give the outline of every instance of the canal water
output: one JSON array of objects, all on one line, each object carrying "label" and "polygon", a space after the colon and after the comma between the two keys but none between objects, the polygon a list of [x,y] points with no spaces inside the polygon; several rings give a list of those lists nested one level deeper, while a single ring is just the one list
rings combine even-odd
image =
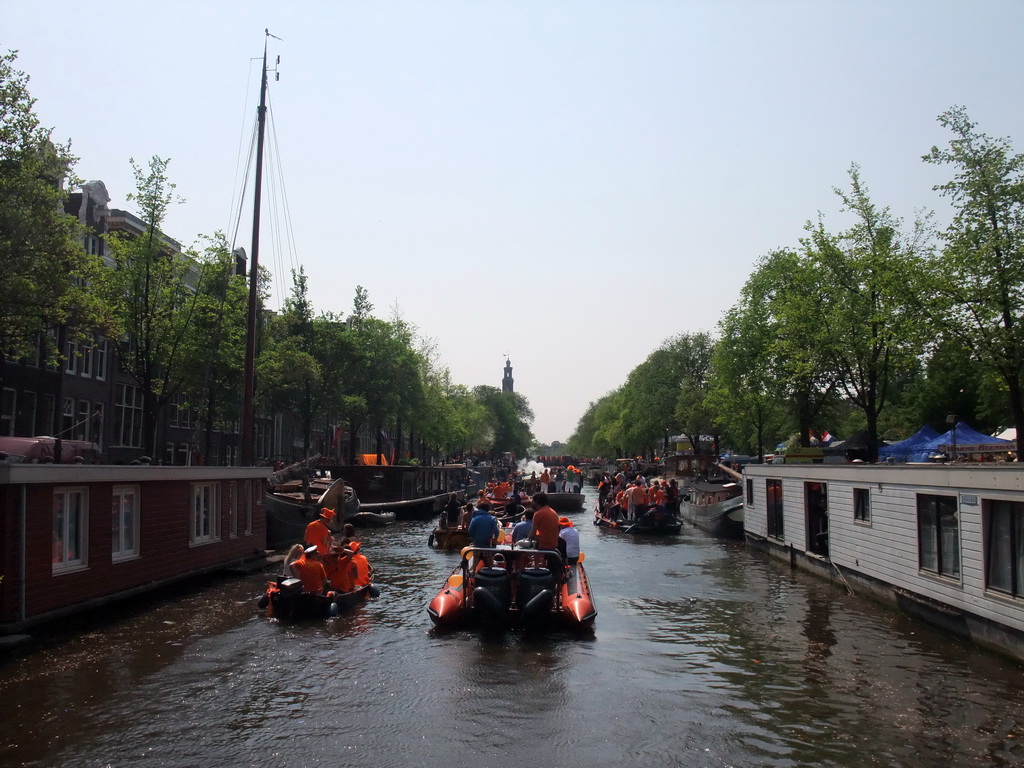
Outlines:
[{"label": "canal water", "polygon": [[672,539],[643,539],[595,528],[587,510],[575,515],[599,612],[593,635],[530,639],[433,632],[425,607],[455,565],[457,555],[427,549],[430,522],[403,523],[361,534],[382,590],[381,599],[338,619],[284,627],[261,614],[254,605],[268,575],[213,579],[184,594],[172,591],[107,611],[0,658],[0,766],[72,767],[407,766],[426,768],[532,766],[1018,766],[1024,764],[1024,668],[777,563],[737,543],[718,541],[691,527]]}]

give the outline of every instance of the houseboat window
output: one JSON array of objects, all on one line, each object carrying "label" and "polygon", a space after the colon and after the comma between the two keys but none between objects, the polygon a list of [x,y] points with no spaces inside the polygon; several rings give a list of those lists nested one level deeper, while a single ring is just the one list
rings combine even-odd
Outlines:
[{"label": "houseboat window", "polygon": [[783,503],[782,484],[781,480],[767,479],[766,484],[767,536],[779,539],[784,539],[783,518]]},{"label": "houseboat window", "polygon": [[238,535],[238,513],[237,482],[231,480],[228,484],[228,493],[227,508],[228,520],[229,538],[236,538]]},{"label": "houseboat window", "polygon": [[1017,502],[994,500],[985,502],[985,522],[986,584],[987,588],[1017,597],[1024,596],[1024,504]]},{"label": "houseboat window", "polygon": [[917,507],[919,550],[919,566],[921,570],[957,578],[960,576],[959,537],[959,527],[957,503],[956,497],[924,494],[918,494],[917,499]]},{"label": "houseboat window", "polygon": [[139,499],[139,486],[114,486],[113,491],[112,516],[112,561],[117,561],[134,558],[139,555],[140,508]]},{"label": "houseboat window", "polygon": [[220,539],[220,523],[219,484],[215,482],[191,483],[191,531],[190,544],[196,545],[210,543]]},{"label": "houseboat window", "polygon": [[753,504],[754,488],[754,483],[753,479],[746,479],[746,503],[749,507]]},{"label": "houseboat window", "polygon": [[52,569],[54,573],[85,567],[87,563],[88,501],[87,490],[83,488],[55,488],[54,493],[53,516]]},{"label": "houseboat window", "polygon": [[853,488],[854,519],[859,522],[870,523],[870,491],[866,488]]}]

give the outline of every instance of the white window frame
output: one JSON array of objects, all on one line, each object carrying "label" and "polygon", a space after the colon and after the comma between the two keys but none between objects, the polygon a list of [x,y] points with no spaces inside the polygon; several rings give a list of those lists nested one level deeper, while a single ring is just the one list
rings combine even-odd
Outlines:
[{"label": "white window frame", "polygon": [[94,341],[87,339],[81,343],[81,351],[80,376],[88,378],[93,378],[94,362]]},{"label": "white window frame", "polygon": [[[88,511],[89,504],[88,489],[84,486],[54,487],[53,502],[53,518],[52,573],[56,575],[86,569],[88,565]],[[79,551],[69,553],[67,545],[71,533],[73,517],[76,521],[79,534],[77,543]],[[68,504],[73,498],[77,504]]]},{"label": "white window frame", "polygon": [[[113,489],[112,510],[112,562],[121,562],[136,559],[140,556],[139,544],[140,540],[141,506],[140,485],[115,485]],[[130,520],[131,536],[126,536],[126,520]]]},{"label": "white window frame", "polygon": [[71,375],[76,375],[78,371],[78,345],[77,341],[69,339],[66,342],[66,350],[65,373]]},{"label": "white window frame", "polygon": [[210,482],[190,483],[190,546],[200,546],[220,541],[220,520],[221,516],[220,493],[220,482]]},{"label": "white window frame", "polygon": [[101,336],[96,340],[94,365],[95,369],[95,379],[102,381],[106,380],[106,372],[108,352],[108,338]]}]

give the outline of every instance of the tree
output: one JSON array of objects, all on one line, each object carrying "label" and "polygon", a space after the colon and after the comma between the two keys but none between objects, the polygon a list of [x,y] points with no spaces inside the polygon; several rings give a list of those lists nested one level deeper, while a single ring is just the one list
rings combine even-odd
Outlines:
[{"label": "tree", "polygon": [[[66,324],[74,336],[102,326],[107,312],[95,289],[102,276],[100,257],[86,253],[77,220],[63,212],[67,195],[61,185],[70,178],[75,162],[68,145],[54,144],[51,129],[42,128],[34,111],[35,101],[28,92],[29,77],[15,68],[16,52],[0,55],[0,270],[5,278],[0,283],[0,360],[36,355],[40,344],[50,342],[45,331]],[[51,344],[46,355],[52,359],[57,351]]]},{"label": "tree", "polygon": [[127,198],[136,203],[143,226],[141,232],[118,232],[108,235],[110,253],[116,265],[106,280],[106,296],[114,315],[118,355],[123,367],[136,381],[142,393],[143,407],[143,448],[151,456],[159,443],[156,432],[160,413],[169,400],[181,390],[185,376],[184,355],[195,303],[195,260],[181,251],[160,230],[170,205],[179,201],[166,172],[169,160],[153,156],[146,170],[131,160],[137,190]]},{"label": "tree", "polygon": [[849,171],[851,191],[834,190],[855,220],[851,227],[836,236],[827,231],[821,218],[816,226],[807,225],[809,235],[803,242],[807,276],[817,287],[818,301],[812,302],[820,332],[817,343],[832,361],[838,383],[848,399],[864,412],[867,426],[869,463],[877,461],[878,439],[878,417],[886,405],[892,383],[900,375],[915,368],[923,344],[924,328],[907,285],[918,270],[926,239],[926,228],[920,220],[906,236],[901,231],[901,222],[873,204],[861,180],[858,167],[854,164]]},{"label": "tree", "polygon": [[183,374],[182,390],[188,407],[196,414],[195,431],[202,435],[202,446],[197,435],[192,445],[208,457],[212,451],[212,437],[215,430],[226,430],[240,417],[241,399],[238,383],[243,375],[247,324],[246,310],[248,289],[245,277],[236,274],[235,260],[222,233],[206,238],[206,247],[197,260],[196,306],[193,315],[192,329],[185,337],[182,362]]},{"label": "tree", "polygon": [[724,426],[730,439],[739,448],[748,450],[763,459],[766,447],[775,445],[782,433],[783,399],[776,377],[771,348],[773,339],[768,324],[764,322],[766,297],[757,290],[758,284],[749,282],[742,289],[740,302],[726,313],[719,325],[720,337],[714,348],[709,395],[709,403]]},{"label": "tree", "polygon": [[948,148],[933,147],[923,159],[931,164],[951,166],[954,176],[949,182],[934,188],[953,202],[954,216],[943,236],[944,244],[940,258],[932,259],[921,291],[923,308],[938,329],[957,338],[974,356],[978,362],[996,373],[1005,384],[1018,436],[1024,432],[1024,258],[1024,156],[1013,153],[1008,139],[996,139],[979,132],[963,107],[954,107],[940,115],[937,121],[954,134]]}]

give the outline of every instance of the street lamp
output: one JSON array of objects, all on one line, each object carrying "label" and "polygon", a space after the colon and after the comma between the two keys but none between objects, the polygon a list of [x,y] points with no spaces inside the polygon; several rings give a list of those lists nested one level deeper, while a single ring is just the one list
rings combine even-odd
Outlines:
[{"label": "street lamp", "polygon": [[949,414],[946,419],[946,423],[952,425],[952,460],[955,461],[957,457],[956,434],[956,425],[959,418],[954,414]]}]

